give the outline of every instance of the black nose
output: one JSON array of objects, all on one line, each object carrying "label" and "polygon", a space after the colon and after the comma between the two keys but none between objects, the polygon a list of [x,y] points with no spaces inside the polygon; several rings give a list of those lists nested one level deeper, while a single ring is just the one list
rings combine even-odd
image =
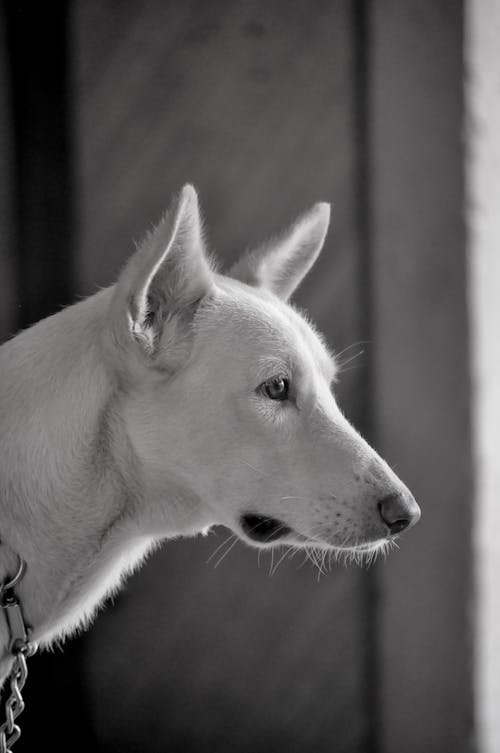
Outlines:
[{"label": "black nose", "polygon": [[411,496],[407,497],[397,493],[385,496],[379,503],[379,510],[382,519],[387,526],[391,535],[398,534],[416,523],[420,517],[420,509],[414,500]]}]

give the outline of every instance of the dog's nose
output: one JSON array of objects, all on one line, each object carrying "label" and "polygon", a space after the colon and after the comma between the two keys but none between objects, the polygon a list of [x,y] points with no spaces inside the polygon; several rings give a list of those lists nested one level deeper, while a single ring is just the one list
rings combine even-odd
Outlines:
[{"label": "dog's nose", "polygon": [[416,524],[420,518],[421,514],[420,509],[414,499],[410,495],[406,496],[399,493],[393,493],[383,498],[379,503],[379,510],[382,519],[387,526],[391,535],[395,535]]}]

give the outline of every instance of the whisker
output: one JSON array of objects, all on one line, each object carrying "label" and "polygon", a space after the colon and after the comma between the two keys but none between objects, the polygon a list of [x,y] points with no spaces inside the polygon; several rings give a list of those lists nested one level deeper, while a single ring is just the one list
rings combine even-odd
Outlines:
[{"label": "whisker", "polygon": [[393,539],[378,541],[375,548],[363,548],[365,541],[351,541],[347,535],[337,546],[326,544],[324,540],[318,538],[322,532],[322,527],[317,527],[308,532],[308,539],[319,545],[309,547],[311,553],[310,560],[321,573],[317,574],[326,574],[326,563],[328,559],[328,570],[331,570],[333,562],[346,566],[351,563],[355,563],[359,566],[371,567],[380,556],[386,558],[389,551],[394,547],[398,548],[398,543]]},{"label": "whisker", "polygon": [[236,535],[234,540],[228,548],[214,565],[214,569],[218,567],[224,559],[234,547],[238,542],[238,535],[237,537]]},{"label": "whisker", "polygon": [[326,575],[328,571],[327,568],[326,563],[328,552],[328,550],[324,549],[322,555],[322,568],[325,575]]},{"label": "whisker", "polygon": [[304,554],[304,558],[297,568],[297,570],[303,569],[302,568],[309,559],[310,562],[310,558],[308,549],[307,546],[304,550],[303,548]]},{"label": "whisker", "polygon": [[334,358],[337,359],[349,350],[355,347],[358,347],[362,345],[367,345],[371,344],[371,341],[357,341],[345,347],[340,351],[338,352],[334,352]]},{"label": "whisker", "polygon": [[263,550],[260,548],[258,549],[257,558],[258,568],[260,568],[260,560],[261,554]]},{"label": "whisker", "polygon": [[358,368],[362,365],[359,363],[357,364],[355,364],[347,368],[342,368],[340,372],[338,373],[344,374],[351,370],[359,369]]},{"label": "whisker", "polygon": [[230,539],[237,536],[238,535],[234,533],[230,533],[223,541],[214,551],[209,557],[206,561],[206,564],[210,563],[210,562],[216,555],[224,545],[228,543]]},{"label": "whisker", "polygon": [[274,548],[275,547],[271,548],[271,560],[269,572],[269,576],[271,576],[274,562]]},{"label": "whisker", "polygon": [[268,476],[269,474],[255,467],[245,460],[240,458],[240,462],[246,465],[256,472],[257,473],[264,476]]},{"label": "whisker", "polygon": [[342,362],[338,364],[338,373],[343,373],[345,370],[345,366],[357,358],[365,352],[364,350],[360,350],[360,351],[353,355],[348,358]]},{"label": "whisker", "polygon": [[317,580],[320,581],[321,575],[325,575],[326,573],[323,568],[324,562],[324,555],[326,550],[318,549],[316,551],[316,560],[317,564],[318,574]]},{"label": "whisker", "polygon": [[291,547],[287,547],[284,553],[280,558],[275,566],[271,571],[270,573],[270,577],[272,577],[278,568],[281,562],[286,558],[289,553]]},{"label": "whisker", "polygon": [[314,547],[306,547],[306,552],[310,561],[315,569],[317,568],[319,570],[318,562],[317,557],[317,549]]}]

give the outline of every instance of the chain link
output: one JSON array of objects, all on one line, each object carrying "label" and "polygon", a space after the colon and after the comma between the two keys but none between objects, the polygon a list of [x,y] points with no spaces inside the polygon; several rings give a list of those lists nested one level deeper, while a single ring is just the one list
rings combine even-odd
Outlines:
[{"label": "chain link", "polygon": [[10,688],[9,697],[3,700],[3,704],[5,720],[0,726],[0,753],[11,753],[12,746],[19,739],[21,732],[19,725],[16,722],[17,717],[24,711],[25,705],[21,692],[25,684],[28,674],[27,663],[27,658],[35,653],[36,648],[33,644],[27,643],[16,648],[16,652],[14,656],[14,662],[9,676]]},{"label": "chain link", "polygon": [[0,585],[0,608],[5,614],[10,638],[8,650],[13,657],[13,663],[7,680],[10,686],[10,691],[7,697],[7,686],[3,690],[0,706],[3,710],[5,719],[0,725],[0,753],[11,753],[12,747],[20,737],[21,730],[16,720],[26,707],[21,692],[24,687],[28,674],[27,659],[37,651],[37,645],[29,641],[30,629],[26,626],[20,602],[15,593],[14,588],[24,575],[26,565],[20,557],[17,574],[10,580]]}]

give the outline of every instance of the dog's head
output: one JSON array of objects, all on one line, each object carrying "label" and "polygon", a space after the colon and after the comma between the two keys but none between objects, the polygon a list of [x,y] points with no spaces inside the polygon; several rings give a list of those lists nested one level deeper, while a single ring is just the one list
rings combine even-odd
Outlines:
[{"label": "dog's head", "polygon": [[185,513],[185,527],[202,528],[212,524],[225,524],[245,540],[264,547],[280,543],[321,547],[339,551],[374,552],[417,521],[421,512],[409,491],[380,457],[351,426],[338,407],[332,390],[336,369],[335,359],[311,324],[286,302],[321,251],[329,221],[329,205],[317,204],[275,240],[248,254],[226,275],[216,274],[204,250],[196,192],[186,185],[156,229],[126,266],[116,287],[112,307],[114,348],[121,356],[120,370],[126,431],[139,460],[143,481],[154,504],[150,519],[183,530],[181,518]]}]

